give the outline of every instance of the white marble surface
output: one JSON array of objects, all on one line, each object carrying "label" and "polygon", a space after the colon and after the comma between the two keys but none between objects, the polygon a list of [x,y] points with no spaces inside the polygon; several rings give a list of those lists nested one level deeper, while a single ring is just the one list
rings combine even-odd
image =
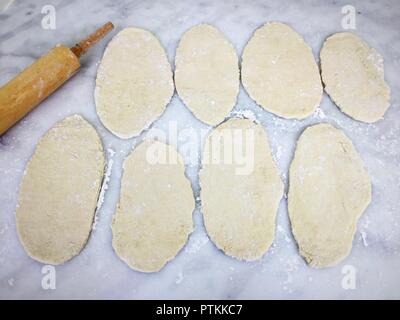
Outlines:
[{"label": "white marble surface", "polygon": [[[110,222],[118,199],[122,160],[139,139],[121,140],[106,131],[96,115],[93,96],[94,82],[97,66],[109,37],[88,53],[84,60],[82,70],[62,88],[0,139],[0,298],[190,298],[285,298],[290,299],[313,298],[400,298],[400,138],[400,81],[398,76],[400,64],[400,1],[388,1],[351,1],[358,11],[356,33],[381,52],[385,59],[386,78],[392,90],[392,105],[383,120],[371,125],[356,122],[342,114],[325,94],[318,113],[303,121],[283,120],[259,108],[241,88],[236,110],[251,109],[266,130],[287,189],[287,170],[292,157],[296,140],[303,128],[313,123],[327,121],[343,129],[359,151],[373,180],[373,200],[360,221],[350,256],[336,267],[319,270],[309,268],[299,255],[290,231],[285,198],[280,202],[274,245],[261,260],[253,263],[240,262],[223,254],[208,239],[204,229],[199,202],[194,213],[195,229],[186,247],[158,274],[146,274],[130,270],[112,251]],[[171,64],[179,38],[190,27],[201,22],[211,23],[221,29],[240,53],[254,30],[265,22],[274,20],[288,23],[301,34],[312,47],[316,57],[325,38],[332,33],[341,31],[341,9],[348,1],[176,1],[94,1],[17,0],[4,12],[0,14],[0,86],[57,43],[72,44],[107,20],[112,20],[118,27],[135,26],[151,30],[166,48]],[[42,290],[42,265],[27,256],[17,238],[15,223],[15,210],[19,185],[25,165],[42,135],[59,120],[73,113],[81,113],[96,127],[102,138],[105,148],[115,150],[109,185],[104,203],[98,214],[98,221],[87,245],[81,254],[66,264],[56,268],[57,286],[55,290]],[[195,119],[175,94],[165,113],[154,123],[154,128],[165,129],[169,120],[176,119],[180,130],[188,128],[198,131],[207,127]],[[54,5],[57,13],[56,30],[45,30],[41,27],[42,7],[48,4]],[[345,291],[341,285],[343,268],[346,264],[357,268],[357,289]],[[199,196],[198,162],[187,167],[187,173],[191,179],[195,195]],[[199,144],[193,143],[193,149],[198,150]]]}]

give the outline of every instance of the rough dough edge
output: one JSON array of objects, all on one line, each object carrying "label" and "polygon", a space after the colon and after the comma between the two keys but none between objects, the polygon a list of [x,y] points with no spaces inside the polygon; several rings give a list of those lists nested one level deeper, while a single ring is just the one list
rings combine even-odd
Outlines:
[{"label": "rough dough edge", "polygon": [[[309,266],[316,269],[319,269],[335,267],[346,259],[350,254],[353,248],[354,239],[357,231],[357,225],[360,219],[372,201],[372,191],[373,187],[371,178],[362,158],[357,149],[354,145],[352,141],[343,130],[328,122],[321,122],[317,123],[308,125],[298,134],[296,142],[294,147],[292,159],[289,166],[288,173],[288,180],[287,203],[287,210],[290,229],[293,238],[296,244],[296,246],[301,257],[307,264]],[[328,126],[342,133],[351,143],[356,151],[362,162],[363,168],[367,174],[369,181],[370,188],[369,189],[369,199],[365,207],[361,212],[357,220],[356,224],[351,225],[351,227],[354,231],[352,241],[350,242],[345,254],[334,262],[328,264],[322,265],[318,263],[313,263],[316,259],[310,254],[300,246],[294,234],[294,231],[291,216],[289,209],[290,189],[290,174],[296,155],[297,148],[302,138],[304,133],[308,130],[320,125]]]},{"label": "rough dough edge", "polygon": [[[240,81],[242,84],[243,88],[249,97],[262,109],[280,118],[287,120],[296,120],[301,121],[306,119],[315,113],[315,112],[321,104],[323,97],[324,89],[322,79],[321,71],[317,61],[316,60],[313,51],[311,47],[305,40],[303,36],[298,32],[290,25],[286,23],[278,21],[270,21],[266,22],[254,30],[244,46],[242,52],[240,62]],[[311,112],[307,114],[302,117],[297,116],[297,115],[289,117],[288,116],[276,111],[272,111],[269,107],[266,107],[260,104],[250,93],[246,88],[245,82],[243,79],[242,66],[243,68],[243,54],[248,44],[253,38],[256,32],[262,28],[274,24],[280,24],[289,27],[294,33],[298,34],[307,48],[310,52],[313,58],[314,62],[316,66],[320,81],[319,81],[321,89],[320,98],[319,96],[319,101]]]},{"label": "rough dough edge", "polygon": [[369,45],[366,41],[354,33],[347,31],[339,32],[330,34],[325,40],[322,45],[319,53],[320,71],[321,80],[323,85],[323,90],[327,95],[333,103],[339,110],[340,112],[344,114],[348,117],[355,121],[362,123],[372,124],[384,119],[384,116],[390,107],[391,105],[390,98],[391,100],[391,88],[387,82],[385,76],[383,79],[388,89],[388,93],[389,97],[388,104],[381,117],[373,121],[360,120],[355,118],[346,111],[344,111],[343,107],[336,101],[326,89],[327,86],[325,82],[323,74],[324,74],[323,69],[324,71],[323,64],[323,59],[321,58],[321,54],[328,40],[335,36],[342,34],[350,34],[356,37],[359,41],[367,46],[370,50],[373,49],[384,59],[381,53],[374,48]]},{"label": "rough dough edge", "polygon": [[203,225],[207,235],[213,245],[221,252],[226,256],[242,262],[255,262],[260,260],[267,254],[274,242],[276,234],[277,222],[279,207],[281,202],[284,197],[285,193],[285,184],[282,180],[281,174],[271,151],[271,147],[268,134],[265,128],[259,123],[257,119],[249,117],[244,114],[235,114],[235,116],[226,119],[216,126],[211,129],[208,133],[204,140],[202,148],[201,161],[198,175],[199,179],[200,195],[201,200],[201,195],[202,185],[200,176],[203,170],[203,160],[204,148],[207,142],[208,137],[214,132],[217,128],[230,120],[247,120],[251,122],[253,126],[258,126],[262,129],[264,134],[270,150],[272,161],[275,167],[278,176],[280,181],[280,193],[281,195],[277,202],[277,209],[275,213],[274,223],[274,227],[272,233],[272,239],[264,251],[261,255],[250,258],[239,257],[232,255],[224,250],[220,245],[216,243],[208,232],[207,229],[203,211],[203,207],[201,204],[201,213],[203,221]]},{"label": "rough dough edge", "polygon": [[[204,22],[192,26],[183,33],[179,41],[175,51],[174,63],[174,67],[173,78],[175,90],[179,98],[182,102],[185,107],[191,114],[194,117],[203,124],[215,128],[220,125],[226,121],[230,119],[230,114],[234,109],[237,104],[240,92],[241,76],[241,60],[236,49],[231,42],[221,30],[213,25]],[[235,102],[232,107],[230,111],[226,114],[224,118],[219,121],[215,123],[209,123],[197,117],[196,115],[186,102],[181,96],[178,91],[175,80],[176,64],[176,54],[181,46],[181,42],[186,33],[194,28],[201,26],[206,26],[211,28],[217,30],[222,37],[233,50],[236,56],[237,60],[238,82],[237,91],[235,99]]]},{"label": "rough dough edge", "polygon": [[[96,71],[95,83],[93,93],[95,109],[97,117],[106,130],[115,136],[119,138],[124,140],[138,137],[145,132],[150,129],[153,124],[163,115],[170,104],[176,90],[174,78],[174,71],[173,69],[165,48],[159,39],[154,33],[147,29],[135,27],[126,27],[121,30],[115,35],[112,38],[107,44],[104,50],[99,63],[98,64]],[[109,128],[100,116],[97,110],[98,100],[98,88],[97,84],[98,74],[99,69],[104,57],[108,50],[109,46],[115,38],[119,35],[121,31],[125,30],[127,29],[131,29],[143,31],[150,34],[156,40],[158,44],[162,49],[164,53],[166,60],[169,64],[169,68],[172,84],[172,90],[171,95],[168,101],[161,112],[155,116],[152,120],[150,120],[145,124],[141,130],[132,134],[124,134],[119,132],[115,132]]]},{"label": "rough dough edge", "polygon": [[48,264],[56,266],[61,265],[71,260],[81,254],[84,249],[85,249],[93,231],[93,226],[97,210],[98,210],[98,201],[103,184],[104,180],[105,172],[107,164],[108,163],[105,155],[103,142],[95,127],[81,114],[74,113],[59,120],[52,125],[40,138],[37,144],[25,166],[24,172],[19,184],[17,193],[18,193],[17,207],[15,209],[15,214],[19,204],[19,195],[23,181],[23,177],[28,166],[36,151],[42,143],[44,139],[55,126],[68,118],[72,118],[75,117],[80,119],[87,123],[95,132],[99,140],[101,149],[103,156],[103,166],[102,175],[99,186],[98,194],[96,200],[96,204],[93,213],[92,223],[87,236],[85,240],[81,249],[76,254],[72,256],[67,260],[58,262],[54,261],[46,261],[37,257],[31,254],[30,251],[22,240],[20,236],[19,228],[19,224],[17,219],[15,219],[16,223],[16,229],[19,242],[22,246],[26,254],[32,259],[43,264]]},{"label": "rough dough edge", "polygon": [[[186,166],[183,158],[181,154],[177,148],[173,145],[166,142],[155,139],[154,138],[146,137],[132,148],[131,148],[130,152],[123,161],[122,166],[122,172],[121,177],[119,180],[120,184],[119,191],[119,199],[117,203],[112,217],[112,221],[110,226],[111,230],[111,240],[112,248],[114,253],[120,260],[124,262],[127,267],[132,270],[143,273],[150,274],[159,272],[163,269],[182,252],[186,246],[192,233],[194,232],[195,226],[193,215],[196,209],[196,202],[194,198],[194,193],[191,182],[188,178],[186,172]],[[181,161],[184,168],[184,172],[183,173],[184,177],[187,181],[192,192],[193,200],[193,208],[191,214],[191,218],[192,222],[190,231],[187,235],[186,240],[182,247],[177,251],[175,255],[166,260],[163,265],[159,268],[151,271],[138,269],[137,267],[132,265],[128,259],[120,255],[114,245],[114,241],[113,232],[114,222],[116,218],[117,212],[120,208],[121,191],[122,179],[125,169],[125,162],[128,158],[141,144],[146,143],[153,143],[155,142],[159,142],[174,148],[174,149],[178,155],[179,161]]]}]

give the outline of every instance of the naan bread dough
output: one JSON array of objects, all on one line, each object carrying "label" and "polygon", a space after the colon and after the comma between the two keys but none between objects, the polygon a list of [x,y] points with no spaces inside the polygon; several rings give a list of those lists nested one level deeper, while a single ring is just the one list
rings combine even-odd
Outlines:
[{"label": "naan bread dough", "polygon": [[[268,249],[272,243],[274,238],[276,213],[283,193],[283,184],[271,155],[266,133],[262,127],[247,119],[231,119],[214,129],[207,138],[203,155],[200,177],[202,207],[205,226],[210,237],[217,247],[224,251],[225,253],[238,259],[251,260],[259,259]],[[246,163],[253,163],[250,170],[243,170],[245,161],[239,161],[239,155],[253,160]],[[229,162],[230,156],[225,154],[235,154]],[[254,138],[247,140],[246,136]]]},{"label": "naan bread dough", "polygon": [[275,22],[266,24],[257,30],[244,49],[242,59],[242,83],[251,98],[268,111],[285,118],[304,119],[313,113],[320,103],[323,91],[319,71],[311,49],[299,34],[285,24]]},{"label": "naan bread dough", "polygon": [[325,123],[312,126],[306,129],[300,137],[290,169],[288,207],[293,233],[297,241],[301,254],[310,265],[317,268],[335,265],[347,256],[350,252],[358,220],[363,212],[371,201],[371,181],[361,159],[352,143],[343,132]]},{"label": "naan bread dough", "polygon": [[183,35],[176,52],[176,58],[175,81],[177,92],[185,104],[193,113],[200,120],[210,125],[215,125],[222,122],[235,105],[239,89],[239,74],[238,57],[236,51],[232,45],[219,30],[208,24],[200,24],[190,29]]},{"label": "naan bread dough", "polygon": [[111,40],[106,49],[97,73],[95,93],[95,100],[98,114],[103,124],[113,133],[121,138],[129,138],[135,136],[148,127],[157,117],[161,115],[173,95],[174,87],[171,68],[163,48],[157,38],[148,31],[136,28],[126,28],[121,31]]},{"label": "naan bread dough", "polygon": [[325,42],[322,48],[320,55],[322,74],[322,78],[325,85],[325,90],[342,111],[354,119],[365,122],[371,123],[383,118],[384,114],[389,107],[390,103],[390,89],[384,79],[384,75],[383,58],[375,49],[371,48],[357,36],[351,33],[345,32],[332,35]]},{"label": "naan bread dough", "polygon": [[190,183],[185,176],[185,169],[182,157],[174,147],[157,141],[146,140],[136,147],[124,162],[124,171],[122,179],[120,201],[113,219],[112,227],[113,239],[113,247],[119,257],[133,269],[145,272],[157,272],[169,261],[174,258],[179,251],[185,244],[193,228],[192,214],[195,204]]},{"label": "naan bread dough", "polygon": [[43,263],[57,265],[65,262],[78,254],[83,249],[90,235],[98,197],[104,172],[105,160],[101,141],[95,129],[79,115],[73,115],[58,123],[43,136],[27,166],[20,188],[19,203],[16,210],[16,220],[19,237],[26,252],[34,259]]}]

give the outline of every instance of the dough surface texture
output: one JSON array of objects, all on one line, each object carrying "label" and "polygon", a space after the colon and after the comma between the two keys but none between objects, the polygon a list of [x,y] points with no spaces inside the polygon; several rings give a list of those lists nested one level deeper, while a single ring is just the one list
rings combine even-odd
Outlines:
[{"label": "dough surface texture", "polygon": [[325,123],[309,127],[303,132],[298,141],[293,160],[290,167],[288,203],[288,208],[293,234],[298,244],[300,253],[311,266],[318,268],[336,265],[350,253],[358,220],[371,200],[371,181],[360,157],[349,138],[340,130],[329,124]]},{"label": "dough surface texture", "polygon": [[20,188],[18,205],[16,211],[16,219],[18,235],[23,246],[28,255],[39,262],[56,265],[63,263],[80,253],[88,240],[91,230],[104,172],[105,160],[101,141],[95,129],[79,115],[73,115],[59,122],[45,134],[38,144],[34,153],[27,165]]},{"label": "dough surface texture", "polygon": [[201,24],[193,27],[184,34],[180,42],[176,52],[176,58],[175,81],[177,92],[185,104],[197,118],[209,125],[216,125],[225,119],[236,103],[237,97],[239,90],[239,74],[238,57],[235,49],[232,45],[219,30],[210,25],[205,24]]},{"label": "dough surface texture", "polygon": [[[276,215],[280,200],[283,194],[283,185],[272,157],[266,133],[262,127],[247,119],[241,119],[233,118],[220,125],[210,133],[206,140],[203,155],[200,177],[202,210],[206,229],[213,243],[226,254],[241,260],[255,260],[261,258],[271,245],[274,240]],[[246,153],[253,158],[252,170],[241,170],[245,167],[238,160],[238,154],[245,155]],[[230,148],[235,155],[230,162],[228,156],[224,156]],[[241,145],[243,149],[234,149]],[[254,138],[247,140],[246,136]]]},{"label": "dough surface texture", "polygon": [[185,244],[193,228],[192,214],[195,204],[190,182],[185,175],[185,169],[182,157],[173,146],[167,145],[161,142],[150,140],[145,140],[136,147],[124,162],[124,170],[121,185],[120,201],[113,219],[112,228],[113,239],[112,244],[117,255],[133,269],[144,272],[157,272],[169,261],[173,259]]},{"label": "dough surface texture", "polygon": [[137,28],[125,28],[116,35],[107,46],[97,72],[95,92],[95,98],[97,113],[105,127],[120,138],[129,138],[139,135],[144,129],[148,128],[153,121],[163,113],[174,92],[174,86],[171,68],[164,49],[158,40],[151,32]]},{"label": "dough surface texture", "polygon": [[293,119],[303,119],[311,115],[319,105],[322,98],[323,91],[318,67],[316,63],[311,49],[300,35],[287,25],[276,22],[266,24],[256,30],[243,51],[241,76],[243,85],[250,97],[266,110],[284,118]]},{"label": "dough surface texture", "polygon": [[368,123],[372,123],[382,119],[384,114],[390,105],[390,89],[384,79],[384,73],[383,58],[375,49],[371,48],[357,36],[351,33],[345,32],[335,34],[327,38],[322,48],[320,55],[322,75],[322,79],[325,85],[325,90],[340,109],[344,113],[356,120]]}]

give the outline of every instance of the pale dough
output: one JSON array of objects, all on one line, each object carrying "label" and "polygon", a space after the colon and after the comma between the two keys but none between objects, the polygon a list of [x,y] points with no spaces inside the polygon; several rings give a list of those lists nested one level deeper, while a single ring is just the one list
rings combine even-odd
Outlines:
[{"label": "pale dough", "polygon": [[319,105],[322,98],[322,86],[319,71],[311,49],[299,34],[285,24],[275,22],[268,23],[256,30],[243,51],[241,76],[243,85],[251,98],[268,111],[285,118],[304,119],[313,113]]},{"label": "pale dough", "polygon": [[325,41],[320,54],[322,77],[325,86],[325,90],[342,111],[354,119],[365,122],[371,123],[383,118],[384,114],[389,107],[390,103],[390,89],[384,79],[384,73],[383,58],[375,49],[371,48],[357,36],[351,33],[346,32],[342,33],[337,33],[331,36]]},{"label": "pale dough", "polygon": [[219,30],[208,24],[201,24],[191,28],[185,33],[182,38],[177,49],[175,61],[176,66],[175,73],[175,83],[178,94],[185,104],[193,113],[200,120],[210,125],[215,125],[224,120],[235,105],[239,89],[239,74],[238,57],[235,49]]},{"label": "pale dough", "polygon": [[[210,237],[217,247],[224,251],[225,253],[238,259],[251,260],[259,259],[268,249],[274,240],[276,214],[283,191],[283,185],[272,157],[266,133],[262,127],[247,119],[239,119],[233,118],[220,125],[210,133],[205,144],[200,174],[201,200],[205,226]],[[245,172],[237,170],[244,167],[233,156],[231,161],[224,161],[230,156],[223,156],[229,148],[235,149],[239,144],[243,141],[244,150],[243,155],[248,154],[254,161],[253,170]],[[252,133],[253,139],[251,143],[246,143],[246,137],[247,133]],[[232,151],[235,155],[239,151]],[[219,156],[222,161],[217,161]],[[231,139],[225,135],[231,135]]]},{"label": "pale dough", "polygon": [[298,245],[301,254],[311,266],[319,268],[336,265],[350,253],[358,219],[371,201],[371,181],[361,159],[349,138],[341,131],[325,123],[312,126],[306,129],[300,137],[290,169],[288,207],[293,233]]},{"label": "pale dough", "polygon": [[151,124],[157,117],[161,115],[172,97],[174,90],[172,71],[165,52],[157,38],[148,31],[136,28],[126,28],[119,32],[110,42],[105,51],[97,73],[95,92],[95,99],[97,111],[101,121],[111,132],[122,138],[129,138],[137,135]]},{"label": "pale dough", "polygon": [[83,249],[90,235],[98,197],[104,172],[105,162],[102,143],[95,129],[85,120],[81,116],[75,115],[66,118],[57,124],[44,135],[27,165],[20,188],[19,197],[19,203],[16,210],[16,220],[19,237],[23,246],[28,254],[34,259],[43,263],[56,265],[64,262],[75,256]]},{"label": "pale dough", "polygon": [[113,239],[113,247],[118,256],[133,269],[145,272],[157,272],[169,261],[174,258],[179,251],[185,244],[193,228],[192,213],[195,204],[190,182],[185,176],[185,169],[182,157],[174,147],[157,141],[146,140],[133,150],[124,163],[124,170],[121,185],[120,201],[113,219],[112,227]]}]

